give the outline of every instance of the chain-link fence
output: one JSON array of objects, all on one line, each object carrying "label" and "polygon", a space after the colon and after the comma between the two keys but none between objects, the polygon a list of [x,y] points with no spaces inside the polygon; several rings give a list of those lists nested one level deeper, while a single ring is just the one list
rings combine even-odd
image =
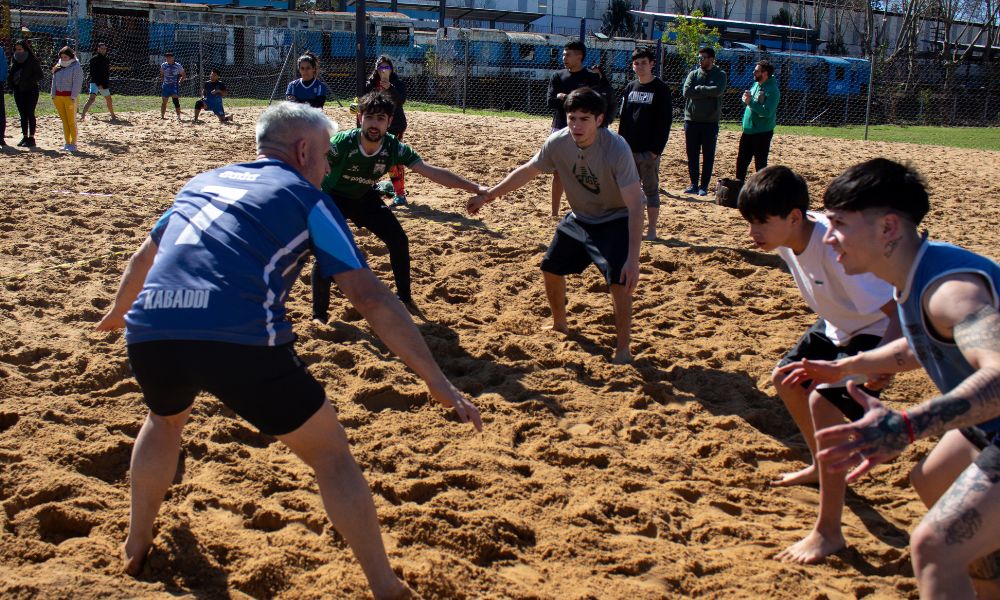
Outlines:
[{"label": "chain-link fence", "polygon": [[[12,20],[15,28],[23,28],[44,66],[54,64],[57,50],[65,43],[76,49],[86,70],[98,41],[109,44],[112,87],[116,111],[147,110],[159,99],[159,67],[168,49],[187,71],[180,95],[197,98],[210,69],[219,68],[230,92],[227,101],[232,105],[260,103],[282,98],[287,83],[297,77],[297,57],[307,49],[319,58],[322,76],[337,103],[353,99],[356,92],[354,14],[320,13],[301,18],[262,11],[260,16],[203,13],[178,7],[145,17],[100,14],[73,23],[58,13],[21,12]],[[719,50],[716,64],[728,74],[729,87],[723,98],[723,121],[739,122],[743,113],[742,93],[752,86],[754,65],[763,58],[772,62],[782,98],[778,110],[779,125],[925,124],[951,126],[1000,125],[1000,55],[984,55],[959,65],[943,65],[930,58],[911,56],[894,61],[807,54],[809,40],[786,39],[765,44],[736,44]],[[367,24],[367,63],[372,66],[380,53],[389,55],[407,88],[407,100],[457,108],[549,115],[545,94],[551,73],[562,68],[562,49],[573,37],[558,34],[481,29],[449,28],[433,32],[414,31],[412,21],[401,15],[372,13]],[[637,45],[655,47],[652,41],[589,36],[584,66],[601,65],[618,99],[633,76],[630,55]],[[681,90],[689,68],[670,45],[663,45],[658,75],[675,91],[674,104],[678,117],[684,105]],[[93,109],[104,110],[101,101]]]}]

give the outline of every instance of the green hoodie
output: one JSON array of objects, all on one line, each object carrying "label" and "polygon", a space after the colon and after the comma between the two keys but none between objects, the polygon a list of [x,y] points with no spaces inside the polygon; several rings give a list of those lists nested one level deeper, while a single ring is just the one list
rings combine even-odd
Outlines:
[{"label": "green hoodie", "polygon": [[722,99],[727,87],[727,77],[724,71],[717,66],[713,66],[712,70],[707,72],[698,67],[689,73],[683,85],[683,95],[686,100],[684,115],[684,121],[707,123],[718,123],[721,117]]},{"label": "green hoodie", "polygon": [[756,83],[750,88],[751,100],[745,108],[742,120],[742,129],[745,134],[755,134],[773,131],[776,126],[776,112],[780,97],[780,92],[777,84],[773,77],[769,77],[763,84]]}]

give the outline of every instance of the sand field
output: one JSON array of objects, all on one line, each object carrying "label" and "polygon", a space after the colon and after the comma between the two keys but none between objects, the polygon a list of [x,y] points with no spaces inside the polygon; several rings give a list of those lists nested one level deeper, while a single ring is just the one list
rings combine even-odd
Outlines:
[{"label": "sand field", "polygon": [[[308,274],[304,272],[289,302],[300,354],[335,403],[374,495],[390,557],[401,575],[426,598],[916,598],[907,535],[925,511],[907,481],[908,470],[932,445],[923,441],[849,490],[844,519],[849,547],[819,566],[788,566],[771,557],[806,534],[814,518],[819,494],[814,487],[770,488],[767,480],[808,460],[806,447],[768,381],[772,366],[813,320],[778,256],[754,250],[738,212],[680,194],[687,181],[682,132],[674,130],[661,167],[662,199],[660,241],[643,243],[633,331],[633,365],[609,363],[614,337],[610,300],[595,269],[569,280],[570,337],[543,331],[549,317],[538,263],[556,225],[548,213],[548,180],[542,177],[470,218],[463,211],[466,195],[408,174],[412,205],[397,211],[410,238],[419,327],[446,374],[480,406],[486,423],[480,436],[430,403],[420,380],[390,353],[340,295],[334,294],[331,326],[310,322]],[[37,151],[5,150],[0,228],[0,598],[363,598],[368,593],[359,566],[324,516],[313,476],[285,447],[251,428],[211,397],[201,397],[185,433],[179,474],[157,521],[157,538],[146,569],[138,580],[120,575],[118,555],[128,519],[128,461],[146,409],[128,367],[122,333],[94,333],[93,326],[110,304],[125,262],[186,180],[201,171],[254,157],[253,122],[260,109],[239,109],[235,125],[165,121],[150,113],[131,113],[118,125],[99,112],[82,125],[77,158],[50,149],[61,145],[61,129],[55,117],[40,118]],[[778,129],[770,159],[803,172],[817,206],[825,185],[851,163],[879,155],[913,162],[930,181],[933,208],[925,223],[932,235],[999,259],[1000,153],[936,147],[783,136]],[[490,185],[533,155],[549,130],[547,121],[412,112],[407,138],[425,160]],[[933,388],[922,373],[899,376],[885,397],[903,405],[928,396]],[[387,251],[364,230],[357,237],[377,275],[391,282]],[[738,134],[722,133],[715,171],[731,177]],[[345,109],[326,110],[341,123],[352,122]]]}]

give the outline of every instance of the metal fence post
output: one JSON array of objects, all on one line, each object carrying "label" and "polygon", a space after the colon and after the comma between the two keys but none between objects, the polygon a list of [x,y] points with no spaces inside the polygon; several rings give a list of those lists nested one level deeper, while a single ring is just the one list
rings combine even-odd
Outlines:
[{"label": "metal fence post", "polygon": [[870,65],[868,89],[866,106],[864,140],[868,140],[870,117],[870,112],[872,97],[872,90],[874,83],[873,78],[875,57],[873,53],[870,57]]},{"label": "metal fence post", "polygon": [[205,79],[203,68],[203,44],[204,24],[199,24],[198,33],[199,31],[198,50],[198,80],[195,85],[195,96],[202,90],[197,89],[202,85],[202,83]]},{"label": "metal fence post", "polygon": [[469,41],[468,32],[466,32],[464,36],[464,73],[462,99],[462,109],[464,114],[466,112],[467,100],[467,92],[469,76]]}]

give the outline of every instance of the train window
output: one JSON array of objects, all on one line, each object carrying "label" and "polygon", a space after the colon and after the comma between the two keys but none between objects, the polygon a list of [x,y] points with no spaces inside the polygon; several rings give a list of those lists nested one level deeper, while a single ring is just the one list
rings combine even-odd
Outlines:
[{"label": "train window", "polygon": [[845,68],[843,67],[837,67],[835,72],[835,76],[836,80],[844,80],[846,72]]},{"label": "train window", "polygon": [[382,44],[386,46],[409,46],[409,29],[406,27],[396,27],[382,26]]},{"label": "train window", "polygon": [[535,46],[528,44],[518,44],[518,55],[521,61],[530,61],[534,60],[535,56]]}]

